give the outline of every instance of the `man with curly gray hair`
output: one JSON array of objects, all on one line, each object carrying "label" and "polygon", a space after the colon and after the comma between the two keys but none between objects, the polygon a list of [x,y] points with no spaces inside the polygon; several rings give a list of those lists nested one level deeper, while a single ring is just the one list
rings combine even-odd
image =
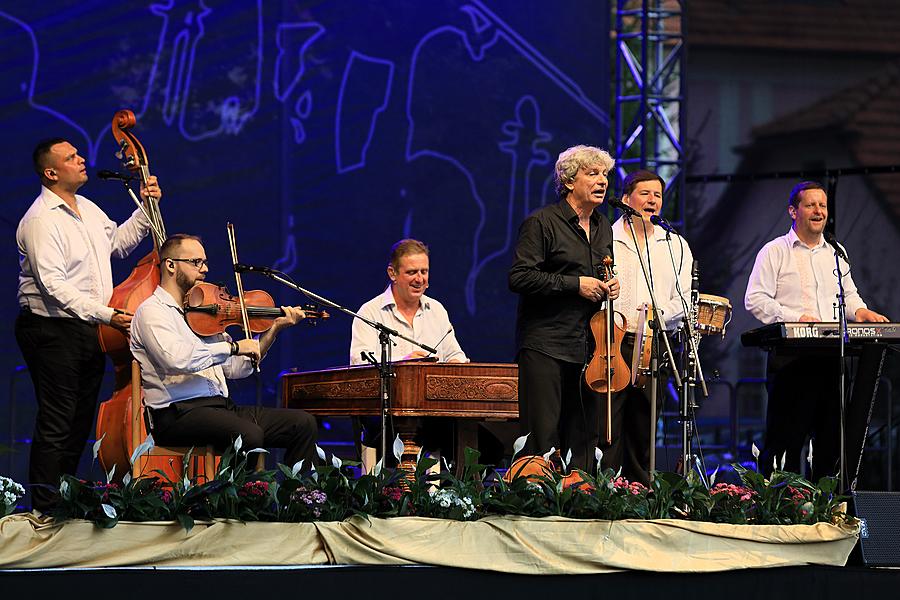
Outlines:
[{"label": "man with curly gray hair", "polygon": [[578,145],[561,152],[555,166],[555,182],[560,201],[537,210],[522,223],[508,280],[510,290],[520,295],[516,325],[520,423],[523,433],[530,433],[525,451],[535,454],[544,453],[552,447],[573,452],[572,466],[590,470],[594,450],[599,440],[603,404],[601,396],[585,386],[581,374],[590,352],[588,330],[590,317],[599,309],[601,300],[618,297],[619,285],[615,278],[605,281],[600,278],[603,258],[612,256],[613,235],[610,223],[606,216],[596,210],[604,201],[608,186],[607,177],[615,162],[607,152],[595,147]]}]

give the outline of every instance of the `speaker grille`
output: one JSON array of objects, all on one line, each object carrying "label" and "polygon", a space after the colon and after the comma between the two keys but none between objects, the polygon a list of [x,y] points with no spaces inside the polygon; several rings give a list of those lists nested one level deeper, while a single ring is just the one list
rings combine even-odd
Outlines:
[{"label": "speaker grille", "polygon": [[900,493],[867,491],[852,492],[855,516],[861,520],[860,547],[863,563],[872,566],[900,566],[900,497]]}]

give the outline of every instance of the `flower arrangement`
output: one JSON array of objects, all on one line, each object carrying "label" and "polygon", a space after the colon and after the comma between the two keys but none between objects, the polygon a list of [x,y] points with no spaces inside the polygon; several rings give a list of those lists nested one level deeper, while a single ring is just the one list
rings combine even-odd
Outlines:
[{"label": "flower arrangement", "polygon": [[5,516],[13,512],[17,505],[18,500],[24,496],[25,492],[24,487],[10,478],[4,476],[0,476],[0,516]]},{"label": "flower arrangement", "polygon": [[[649,487],[623,478],[620,472],[602,468],[602,451],[596,449],[597,470],[593,473],[575,470],[565,475],[548,469],[535,476],[501,478],[495,470],[479,463],[479,452],[467,448],[460,475],[453,472],[445,459],[439,472],[432,472],[438,461],[428,456],[417,456],[413,472],[384,467],[380,460],[372,473],[352,478],[350,469],[359,463],[329,457],[318,446],[319,462],[315,465],[279,465],[275,471],[252,472],[249,459],[259,448],[244,452],[239,437],[221,458],[214,480],[199,483],[188,478],[173,482],[159,472],[160,477],[124,477],[119,484],[109,472],[106,482],[88,482],[64,475],[60,487],[61,503],[52,516],[61,519],[77,518],[90,520],[100,527],[113,527],[120,520],[175,520],[189,531],[197,520],[220,518],[253,521],[305,522],[343,520],[352,516],[379,517],[419,516],[470,521],[489,515],[558,516],[609,520],[672,518],[738,524],[808,524],[845,520],[835,478],[823,478],[815,485],[796,474],[777,469],[767,478],[754,470],[735,465],[740,484],[715,483],[716,472],[708,479],[696,470],[685,477],[673,473],[657,472]],[[151,437],[135,451],[132,462],[152,445]],[[403,443],[397,438],[392,449],[399,462]],[[514,457],[524,446],[524,436],[514,445]],[[572,453],[561,461],[565,471]]]}]

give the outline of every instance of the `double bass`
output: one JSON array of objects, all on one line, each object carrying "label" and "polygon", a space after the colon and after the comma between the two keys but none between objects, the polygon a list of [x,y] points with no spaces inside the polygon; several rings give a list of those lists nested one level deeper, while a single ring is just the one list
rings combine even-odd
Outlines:
[{"label": "double bass", "polygon": [[[138,372],[132,366],[133,358],[129,349],[128,340],[123,332],[108,325],[100,325],[98,332],[100,346],[113,362],[115,374],[114,392],[110,398],[100,404],[97,420],[96,435],[98,440],[102,439],[98,454],[102,466],[108,473],[115,465],[118,478],[130,470],[130,457],[135,447],[142,442],[132,429],[133,420],[131,410],[132,380]],[[128,277],[114,289],[108,306],[127,314],[133,314],[139,305],[154,292],[160,281],[159,266],[159,247],[167,239],[158,200],[151,196],[139,206],[149,221],[154,248],[137,263]],[[112,133],[119,149],[117,156],[129,170],[138,174],[143,185],[147,185],[150,175],[148,156],[143,146],[131,130],[137,123],[132,110],[121,110],[116,112],[112,120]],[[170,468],[166,458],[151,459],[145,470],[149,472],[155,469],[165,470]]]},{"label": "double bass", "polygon": [[[605,415],[605,442],[609,445],[612,441],[612,393],[620,391],[630,383],[631,373],[628,365],[622,357],[621,346],[627,327],[627,321],[623,314],[614,311],[612,300],[607,296],[605,308],[596,312],[590,320],[590,328],[595,344],[594,353],[587,366],[584,373],[585,382],[589,388],[598,393],[605,393],[607,409]],[[601,268],[603,281],[609,281],[615,277],[612,258],[605,256]],[[616,321],[616,314],[622,319],[621,327]]]}]

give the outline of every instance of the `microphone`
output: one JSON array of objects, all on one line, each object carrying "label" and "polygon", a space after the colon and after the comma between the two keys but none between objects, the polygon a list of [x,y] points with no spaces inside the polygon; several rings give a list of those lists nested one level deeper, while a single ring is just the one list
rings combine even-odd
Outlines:
[{"label": "microphone", "polygon": [[439,340],[434,346],[435,349],[437,349],[447,336],[453,331],[453,327],[451,326],[447,331]]},{"label": "microphone", "polygon": [[842,247],[838,243],[833,233],[829,231],[824,231],[823,233],[825,241],[834,248],[835,253],[846,262],[850,264],[849,258]]},{"label": "microphone", "polygon": [[677,235],[677,232],[674,227],[670,224],[662,217],[654,214],[655,215],[651,215],[650,220],[652,224],[660,226],[664,230],[669,233],[673,233]]},{"label": "microphone", "polygon": [[629,206],[625,204],[620,200],[612,198],[608,201],[610,205],[620,210],[624,213],[631,216],[641,216],[636,210]]},{"label": "microphone", "polygon": [[233,266],[235,273],[252,272],[257,272],[265,274],[270,274],[276,271],[271,268],[263,266],[259,266],[237,263],[236,262]]},{"label": "microphone", "polygon": [[112,171],[103,169],[97,172],[98,178],[102,180],[114,180],[121,181],[127,183],[133,180],[135,178],[133,176],[125,175]]},{"label": "microphone", "polygon": [[699,261],[694,259],[692,263],[691,276],[691,288],[692,292],[699,291]]}]

